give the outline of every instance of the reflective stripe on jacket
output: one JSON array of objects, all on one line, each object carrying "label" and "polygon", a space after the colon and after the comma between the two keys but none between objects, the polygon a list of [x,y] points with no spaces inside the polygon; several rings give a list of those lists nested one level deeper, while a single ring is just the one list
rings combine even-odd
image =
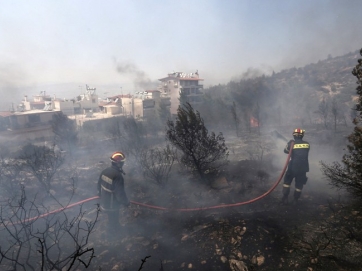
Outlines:
[{"label": "reflective stripe on jacket", "polygon": [[128,204],[128,199],[125,192],[124,187],[124,181],[122,171],[116,167],[112,166],[103,170],[99,178],[98,183],[98,191],[100,191],[100,203],[102,209],[111,211],[114,210],[119,209],[121,204]]}]

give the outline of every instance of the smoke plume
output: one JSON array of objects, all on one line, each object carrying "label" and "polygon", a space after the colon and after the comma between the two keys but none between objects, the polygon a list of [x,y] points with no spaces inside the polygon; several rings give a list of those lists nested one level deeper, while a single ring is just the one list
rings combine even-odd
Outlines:
[{"label": "smoke plume", "polygon": [[146,73],[138,68],[135,64],[127,62],[125,63],[117,63],[117,67],[116,67],[118,74],[119,72],[122,76],[125,75],[129,75],[131,76],[136,90],[153,89],[157,87],[158,83],[157,81],[152,81]]}]

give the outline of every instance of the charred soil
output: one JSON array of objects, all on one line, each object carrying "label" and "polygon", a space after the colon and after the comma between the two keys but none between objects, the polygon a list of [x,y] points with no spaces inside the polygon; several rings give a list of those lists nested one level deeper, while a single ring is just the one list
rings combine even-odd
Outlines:
[{"label": "charred soil", "polygon": [[301,201],[299,206],[285,205],[280,205],[279,200],[273,197],[263,199],[254,210],[253,206],[243,207],[235,207],[211,212],[205,211],[194,213],[163,212],[146,210],[133,206],[127,210],[123,210],[122,227],[118,234],[108,236],[102,229],[105,225],[105,221],[101,221],[98,229],[93,236],[95,246],[99,254],[94,263],[104,270],[138,270],[142,260],[147,256],[151,256],[144,264],[142,270],[243,270],[236,266],[237,262],[242,262],[248,270],[309,270],[341,270],[337,264],[330,260],[316,263],[312,263],[312,254],[306,255],[298,253],[293,245],[293,233],[299,228],[329,216],[328,209],[320,195],[308,195]]},{"label": "charred soil", "polygon": [[[254,203],[242,206],[186,212],[180,212],[172,209],[229,204],[249,200],[266,192],[274,183],[278,175],[272,174],[265,179],[260,179],[260,172],[273,172],[272,166],[255,161],[244,160],[231,165],[226,177],[227,184],[218,189],[208,187],[202,184],[190,184],[186,178],[177,178],[177,190],[171,185],[166,189],[144,183],[138,175],[126,176],[126,181],[132,179],[127,188],[132,201],[171,208],[167,211],[145,208],[135,204],[121,210],[121,228],[115,233],[107,233],[107,216],[101,213],[100,220],[92,237],[92,244],[96,250],[97,256],[92,263],[93,270],[140,270],[143,259],[142,270],[302,270],[357,270],[354,265],[348,269],[340,263],[325,255],[315,255],[313,249],[297,243],[295,238],[300,232],[304,232],[303,238],[307,238],[305,233],[306,229],[311,230],[311,236],[317,229],[313,225],[331,216],[332,212],[329,207],[333,200],[328,193],[311,190],[304,192],[298,206],[280,204],[281,186],[277,187],[273,193]],[[87,203],[91,209],[91,203]]]}]

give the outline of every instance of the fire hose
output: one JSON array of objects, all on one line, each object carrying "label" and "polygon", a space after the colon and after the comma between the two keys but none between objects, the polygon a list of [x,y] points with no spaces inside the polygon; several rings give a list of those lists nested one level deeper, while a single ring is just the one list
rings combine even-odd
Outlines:
[{"label": "fire hose", "polygon": [[[169,208],[153,205],[151,205],[134,201],[130,201],[130,203],[135,205],[142,206],[147,208],[152,209],[167,211],[182,212],[201,211],[213,209],[217,209],[224,208],[240,206],[250,204],[259,200],[267,196],[277,187],[285,173],[290,159],[293,147],[293,143],[292,141],[290,148],[287,158],[282,171],[279,177],[273,186],[267,191],[263,194],[257,197],[250,200],[236,203],[211,206],[207,207],[189,208]],[[72,204],[66,206],[35,217],[26,219],[20,222],[12,223],[14,225],[27,222],[33,221],[37,219],[45,217],[49,215],[54,214],[84,203],[98,199],[99,199],[99,196],[94,196]]]}]

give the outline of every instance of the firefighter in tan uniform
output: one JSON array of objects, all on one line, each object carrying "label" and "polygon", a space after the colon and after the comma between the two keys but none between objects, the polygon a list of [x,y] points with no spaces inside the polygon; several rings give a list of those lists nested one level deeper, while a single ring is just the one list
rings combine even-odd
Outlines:
[{"label": "firefighter in tan uniform", "polygon": [[306,173],[309,172],[309,163],[308,158],[310,147],[309,142],[303,141],[303,137],[305,132],[306,131],[299,128],[296,128],[293,133],[294,140],[290,140],[285,147],[284,152],[288,154],[292,146],[291,158],[289,162],[287,171],[284,178],[283,191],[282,189],[283,196],[282,201],[283,205],[288,203],[288,196],[290,192],[290,186],[294,178],[295,180],[295,188],[294,195],[293,204],[297,204],[298,200],[301,195],[303,187],[307,183],[307,178]]},{"label": "firefighter in tan uniform", "polygon": [[124,154],[121,152],[114,152],[110,158],[112,165],[101,172],[98,182],[98,193],[100,197],[100,204],[101,210],[105,211],[108,215],[108,220],[109,232],[115,232],[120,227],[119,220],[119,210],[122,205],[129,207],[130,203],[125,192],[124,185],[124,180],[123,175],[125,174],[122,168],[126,159]]}]

